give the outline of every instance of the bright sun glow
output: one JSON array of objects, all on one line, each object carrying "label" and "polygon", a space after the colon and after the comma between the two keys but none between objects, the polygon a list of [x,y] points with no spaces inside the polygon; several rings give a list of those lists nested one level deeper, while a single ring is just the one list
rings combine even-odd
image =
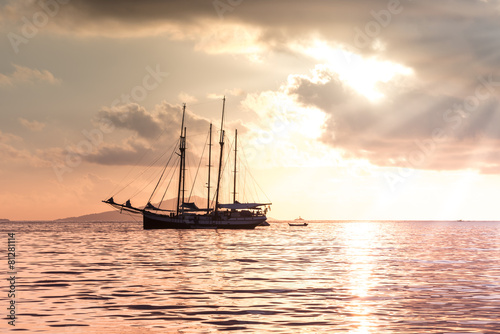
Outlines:
[{"label": "bright sun glow", "polygon": [[327,120],[327,115],[322,111],[316,108],[300,106],[292,97],[282,92],[267,92],[257,95],[251,95],[242,103],[247,109],[257,111],[260,117],[256,118],[256,122],[247,124],[250,132],[247,136],[248,140],[246,149],[248,154],[255,158],[252,163],[258,166],[261,161],[267,164],[291,167],[307,166],[311,167],[330,166],[337,165],[340,158],[340,153],[334,149],[322,143],[318,140],[323,133],[323,127]]},{"label": "bright sun glow", "polygon": [[305,46],[302,45],[294,47],[309,56],[328,65],[334,71],[339,74],[339,78],[358,92],[373,101],[377,101],[385,96],[377,89],[378,82],[387,82],[398,75],[410,75],[414,72],[412,69],[399,64],[388,61],[381,61],[374,58],[364,58],[357,54],[346,51],[339,47],[332,47],[327,43],[316,39],[311,45]]}]

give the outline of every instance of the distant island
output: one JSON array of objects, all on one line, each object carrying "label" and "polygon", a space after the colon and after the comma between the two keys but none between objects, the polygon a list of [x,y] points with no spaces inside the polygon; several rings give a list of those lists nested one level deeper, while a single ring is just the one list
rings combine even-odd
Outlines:
[{"label": "distant island", "polygon": [[0,223],[6,222],[10,222],[10,220],[8,219],[0,219]]},{"label": "distant island", "polygon": [[[108,211],[104,212],[73,217],[69,217],[55,220],[55,222],[113,222],[119,222],[134,221],[133,217],[129,215],[125,214],[121,214],[117,211]],[[143,217],[137,216],[137,220],[138,219]]]}]

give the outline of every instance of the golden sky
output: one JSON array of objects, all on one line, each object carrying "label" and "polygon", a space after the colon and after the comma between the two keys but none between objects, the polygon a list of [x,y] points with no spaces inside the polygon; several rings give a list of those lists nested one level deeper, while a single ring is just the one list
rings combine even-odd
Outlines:
[{"label": "golden sky", "polygon": [[273,205],[269,216],[280,219],[303,217],[310,219],[463,219],[496,220],[500,217],[496,203],[500,189],[500,108],[500,1],[429,1],[392,0],[386,1],[270,1],[256,0],[176,1],[18,0],[0,2],[0,203],[0,218],[23,220],[54,219],[104,211],[109,209],[99,201],[129,182],[135,172],[165,152],[179,136],[182,103],[188,103],[187,125],[193,162],[201,153],[196,144],[203,144],[209,123],[219,124],[222,96],[226,96],[227,133],[237,128],[253,175]]}]

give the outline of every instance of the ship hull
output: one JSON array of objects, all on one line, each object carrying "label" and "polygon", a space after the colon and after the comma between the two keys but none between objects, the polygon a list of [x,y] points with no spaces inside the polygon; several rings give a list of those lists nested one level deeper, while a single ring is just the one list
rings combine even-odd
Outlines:
[{"label": "ship hull", "polygon": [[172,216],[162,215],[149,212],[144,212],[143,217],[143,228],[146,229],[253,229],[266,221],[266,215],[256,215],[251,217],[233,218],[229,216],[222,216],[215,220],[212,215],[194,215]]}]

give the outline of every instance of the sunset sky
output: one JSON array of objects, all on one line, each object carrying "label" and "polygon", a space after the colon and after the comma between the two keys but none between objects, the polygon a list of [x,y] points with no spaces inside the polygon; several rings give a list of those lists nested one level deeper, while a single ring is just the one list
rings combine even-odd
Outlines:
[{"label": "sunset sky", "polygon": [[[179,136],[181,105],[186,102],[188,111],[186,124],[194,167],[201,151],[193,147],[204,142],[210,121],[219,126],[222,97],[226,95],[227,131],[229,138],[237,127],[242,150],[260,187],[273,205],[268,216],[279,219],[315,219],[500,220],[500,175],[500,0],[283,1],[243,0],[190,1],[0,0],[0,217],[15,220],[47,220],[100,212],[110,209],[100,201],[125,185],[158,156],[165,153]],[[141,185],[132,184],[132,193],[141,190]],[[219,135],[214,130],[214,144]]]}]

